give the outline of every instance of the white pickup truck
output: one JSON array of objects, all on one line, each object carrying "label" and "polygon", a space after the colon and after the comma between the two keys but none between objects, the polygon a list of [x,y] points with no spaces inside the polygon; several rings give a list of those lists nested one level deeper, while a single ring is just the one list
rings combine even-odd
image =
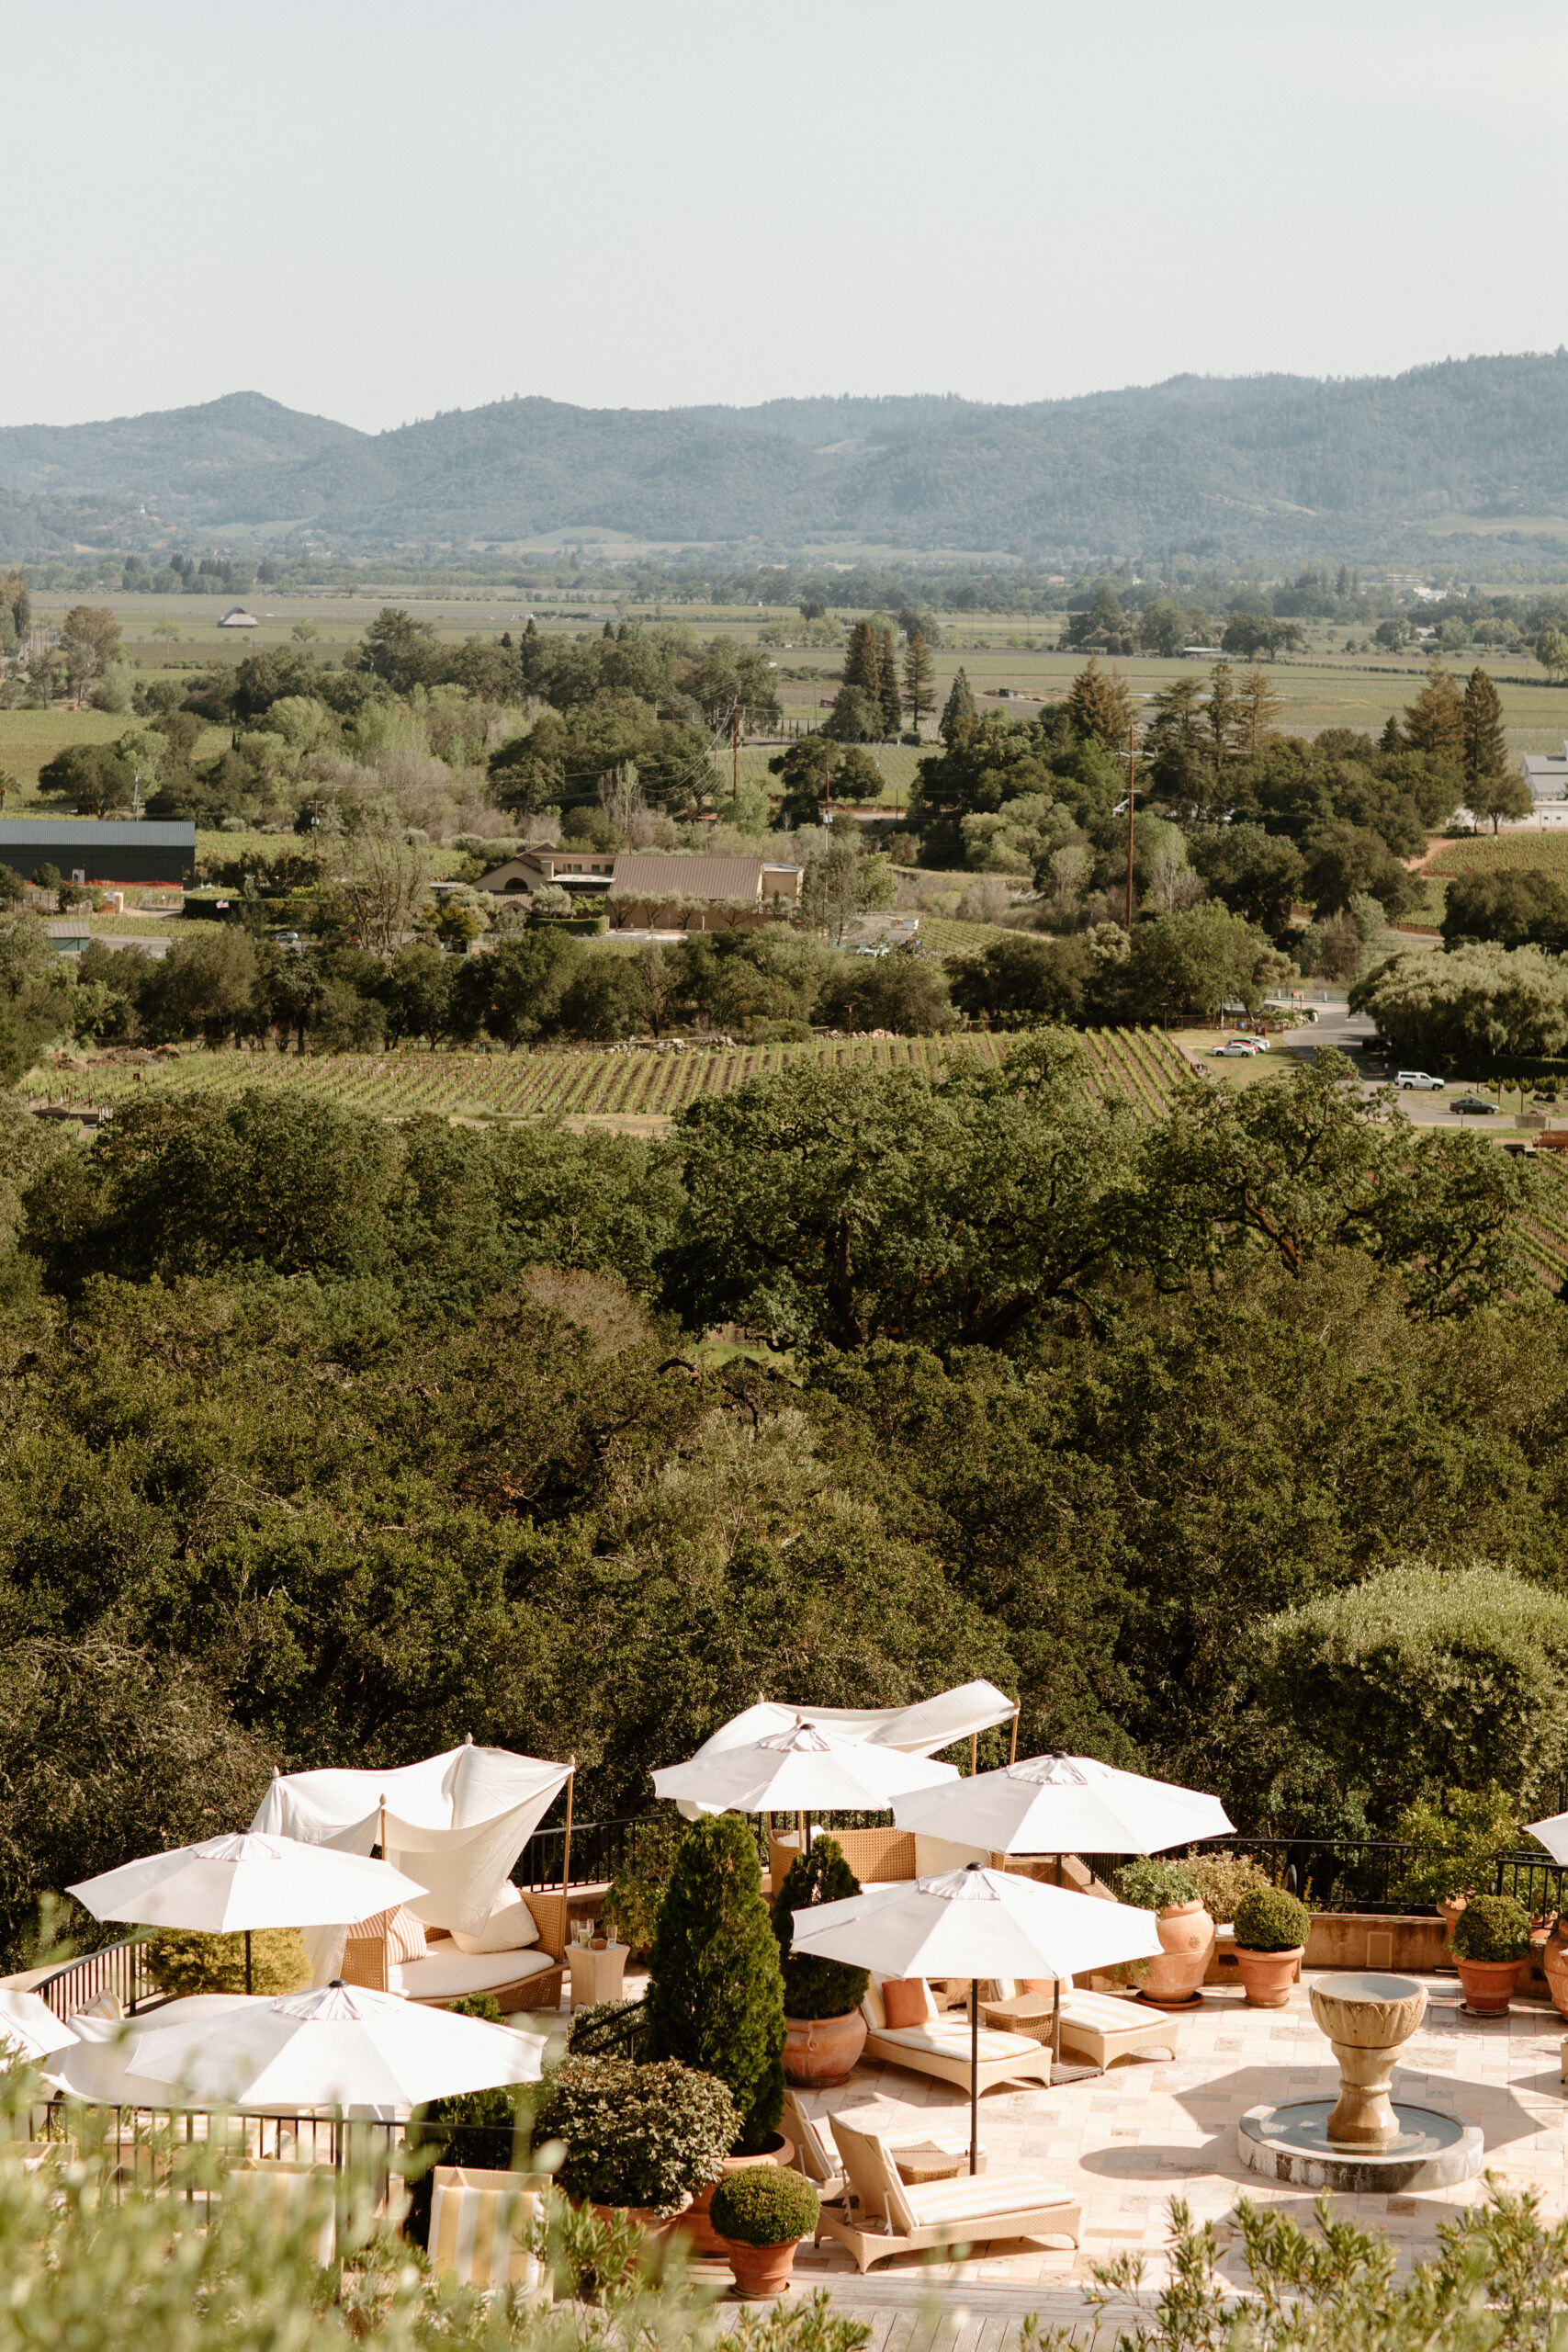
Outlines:
[{"label": "white pickup truck", "polygon": [[1443,1091],[1445,1083],[1442,1080],[1419,1070],[1401,1070],[1396,1073],[1395,1083],[1398,1088],[1420,1091]]}]

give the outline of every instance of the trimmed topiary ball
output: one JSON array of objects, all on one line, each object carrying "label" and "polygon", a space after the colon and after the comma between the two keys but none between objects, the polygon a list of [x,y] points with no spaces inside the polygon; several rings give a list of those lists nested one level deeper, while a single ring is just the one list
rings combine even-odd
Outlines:
[{"label": "trimmed topiary ball", "polygon": [[1530,1919],[1522,1905],[1510,1895],[1479,1895],[1472,1897],[1455,1925],[1450,1943],[1457,1957],[1477,1962],[1507,1962],[1518,1960],[1528,1951],[1530,1939]]},{"label": "trimmed topiary ball", "polygon": [[797,2173],[770,2165],[757,2165],[726,2176],[715,2190],[710,2206],[711,2225],[719,2236],[742,2245],[768,2247],[791,2244],[816,2233],[820,2203],[816,2190]]},{"label": "trimmed topiary ball", "polygon": [[1311,1928],[1310,1912],[1299,1899],[1281,1888],[1254,1888],[1242,1896],[1236,1905],[1234,1924],[1236,1949],[1260,1952],[1292,1951],[1304,1947]]}]

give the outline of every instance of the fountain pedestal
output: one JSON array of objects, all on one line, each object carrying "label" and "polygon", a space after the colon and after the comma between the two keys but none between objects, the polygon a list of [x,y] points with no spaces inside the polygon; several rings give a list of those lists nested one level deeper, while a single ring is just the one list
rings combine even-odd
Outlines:
[{"label": "fountain pedestal", "polygon": [[1340,2068],[1338,2098],[1256,2107],[1240,2120],[1237,2143],[1243,2162],[1260,2173],[1316,2189],[1392,2191],[1446,2186],[1478,2173],[1484,2156],[1481,2130],[1441,2109],[1392,2100],[1392,2079],[1399,2051],[1416,2030],[1426,2010],[1426,1988],[1413,1979],[1375,1973],[1335,1973],[1313,1984],[1310,1996],[1314,2018],[1330,2041]]}]

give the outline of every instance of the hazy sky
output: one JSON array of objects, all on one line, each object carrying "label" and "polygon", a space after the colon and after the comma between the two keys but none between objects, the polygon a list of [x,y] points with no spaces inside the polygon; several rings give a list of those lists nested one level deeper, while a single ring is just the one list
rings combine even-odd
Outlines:
[{"label": "hazy sky", "polygon": [[781,394],[941,390],[1011,402],[1195,372],[1382,373],[1450,354],[1553,347],[1568,337],[1562,238],[1568,16],[1530,0],[1321,0],[1291,10],[1171,0],[58,0],[55,7],[5,10],[0,110],[8,202],[0,304],[0,423],[67,422],[197,401],[245,388],[371,429],[523,391],[604,407],[756,401]]}]

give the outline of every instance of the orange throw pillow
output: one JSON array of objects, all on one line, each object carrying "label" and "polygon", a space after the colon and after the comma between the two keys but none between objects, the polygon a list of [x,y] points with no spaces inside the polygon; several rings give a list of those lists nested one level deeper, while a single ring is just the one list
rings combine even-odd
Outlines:
[{"label": "orange throw pillow", "polygon": [[928,1982],[922,1979],[886,1980],[881,1987],[888,2029],[895,2030],[917,2027],[933,2018],[936,2013]]},{"label": "orange throw pillow", "polygon": [[1021,1992],[1037,1996],[1052,1995],[1055,1991],[1055,1978],[1019,1979]]}]

